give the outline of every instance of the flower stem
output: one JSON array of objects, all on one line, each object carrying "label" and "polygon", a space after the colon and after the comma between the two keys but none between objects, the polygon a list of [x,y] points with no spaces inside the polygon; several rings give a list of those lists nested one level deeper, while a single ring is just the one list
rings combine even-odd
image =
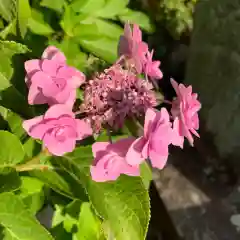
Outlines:
[{"label": "flower stem", "polygon": [[37,156],[36,156],[31,159],[27,162],[23,164],[17,165],[15,167],[16,171],[20,172],[33,170],[38,169],[44,170],[45,169],[49,168],[49,166],[47,165],[41,164],[41,158],[43,157],[47,157],[51,156],[51,155],[45,147]]}]

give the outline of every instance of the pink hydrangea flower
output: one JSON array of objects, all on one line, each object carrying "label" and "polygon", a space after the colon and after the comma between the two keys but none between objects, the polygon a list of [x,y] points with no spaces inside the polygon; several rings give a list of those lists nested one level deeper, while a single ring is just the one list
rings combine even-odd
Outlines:
[{"label": "pink hydrangea flower", "polygon": [[127,162],[132,165],[138,165],[146,159],[149,158],[151,162],[152,166],[157,168],[162,169],[166,164],[169,152],[168,151],[168,145],[173,144],[182,147],[183,143],[177,134],[173,131],[171,122],[169,120],[169,115],[166,109],[162,108],[160,112],[158,112],[152,109],[148,109],[146,113],[144,127],[144,135],[135,140],[129,149],[126,158]]},{"label": "pink hydrangea flower", "polygon": [[125,159],[129,146],[134,142],[134,138],[128,138],[126,139],[122,139],[114,143],[101,142],[97,142],[93,144],[92,149],[94,157],[94,163],[91,167],[91,175],[93,180],[99,182],[112,181],[117,179],[121,174],[125,174],[131,176],[139,176],[140,172],[138,166],[132,166],[127,163]]},{"label": "pink hydrangea flower", "polygon": [[138,74],[142,72],[143,64],[145,60],[145,56],[148,50],[148,45],[144,42],[142,40],[142,33],[138,25],[134,24],[133,25],[133,30],[132,30],[130,25],[126,22],[124,29],[124,35],[121,36],[119,41],[118,52],[119,56],[123,56],[123,55],[128,58],[130,64],[134,66]]},{"label": "pink hydrangea flower", "polygon": [[91,122],[94,131],[97,132],[106,125],[115,129],[121,128],[123,125],[126,117],[136,117],[143,116],[148,108],[155,106],[157,102],[155,94],[150,83],[139,78],[134,73],[122,68],[118,63],[103,72],[93,80],[90,80],[88,85],[86,87],[84,95],[84,101],[81,107],[81,111],[86,113]]},{"label": "pink hydrangea flower", "polygon": [[193,140],[192,134],[193,134],[198,137],[200,137],[198,133],[195,131],[199,129],[199,124],[198,111],[199,111],[201,107],[201,103],[197,100],[198,95],[196,93],[192,93],[192,86],[185,87],[183,84],[177,84],[177,82],[172,79],[171,78],[171,83],[177,95],[177,96],[173,101],[171,112],[174,119],[174,128],[182,138],[186,137],[191,145],[193,146],[194,138]]},{"label": "pink hydrangea flower", "polygon": [[26,83],[29,88],[28,100],[29,104],[43,104],[48,103],[50,106],[54,104],[65,104],[72,108],[76,98],[76,90],[85,80],[85,75],[79,71],[74,68],[67,65],[66,63],[66,59],[63,53],[53,46],[49,46],[44,52],[41,59],[36,59],[30,60],[25,62],[25,67],[27,74],[25,79]]},{"label": "pink hydrangea flower", "polygon": [[81,140],[86,137],[92,134],[92,131],[89,124],[88,124],[83,120],[75,119],[74,113],[65,105],[60,104],[56,104],[49,108],[45,115],[36,117],[32,119],[23,122],[23,127],[25,130],[32,138],[42,140],[44,145],[48,150],[48,151],[54,155],[60,156],[68,152],[72,152],[75,148],[76,140]]},{"label": "pink hydrangea flower", "polygon": [[150,53],[149,50],[146,55],[146,58],[143,71],[144,71],[145,74],[150,77],[156,79],[160,79],[164,76],[163,75],[160,69],[159,70],[160,62],[161,61],[153,61],[152,59],[154,50],[153,52],[153,49]]}]

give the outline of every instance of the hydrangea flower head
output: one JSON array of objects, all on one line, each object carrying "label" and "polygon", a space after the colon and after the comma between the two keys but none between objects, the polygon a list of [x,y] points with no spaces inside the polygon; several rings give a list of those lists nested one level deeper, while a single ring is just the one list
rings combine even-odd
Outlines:
[{"label": "hydrangea flower head", "polygon": [[25,67],[27,74],[26,79],[26,83],[29,88],[28,100],[29,104],[42,104],[46,103],[50,105],[57,104],[66,104],[70,107],[72,107],[75,101],[76,97],[76,90],[85,80],[85,75],[79,71],[72,67],[69,67],[66,63],[66,59],[63,53],[56,48],[50,45],[44,52],[41,59],[36,59],[30,60],[25,62]]},{"label": "hydrangea flower head", "polygon": [[175,91],[177,96],[173,101],[171,112],[174,119],[174,128],[182,138],[185,137],[188,139],[189,143],[193,146],[194,138],[193,140],[192,134],[193,134],[199,138],[199,134],[195,131],[199,129],[199,124],[198,111],[199,111],[201,107],[201,103],[197,100],[198,95],[196,93],[192,93],[192,86],[185,87],[183,84],[179,84],[171,78],[171,83]]},{"label": "hydrangea flower head", "polygon": [[130,146],[134,140],[134,138],[129,138],[125,139],[122,139],[114,143],[101,142],[97,142],[93,144],[92,149],[94,157],[94,162],[91,168],[91,175],[93,180],[99,182],[103,182],[112,180],[116,180],[121,174],[125,174],[131,176],[139,176],[140,174],[139,167],[130,165],[126,162],[125,157]]},{"label": "hydrangea flower head", "polygon": [[75,148],[76,140],[81,140],[86,137],[92,134],[92,130],[89,124],[82,120],[76,119],[72,111],[65,105],[58,104],[49,108],[45,114],[23,122],[23,127],[25,130],[32,138],[42,140],[44,145],[48,150],[48,151],[54,155],[60,156],[68,152],[72,152]]},{"label": "hydrangea flower head", "polygon": [[84,98],[84,102],[81,107],[81,111],[85,112],[91,122],[95,132],[98,132],[102,126],[109,126],[115,129],[121,128],[126,117],[139,116],[143,116],[148,108],[156,105],[157,101],[154,93],[152,90],[152,85],[146,81],[139,78],[132,72],[122,68],[118,63],[103,72],[93,80],[90,80],[85,90]]}]

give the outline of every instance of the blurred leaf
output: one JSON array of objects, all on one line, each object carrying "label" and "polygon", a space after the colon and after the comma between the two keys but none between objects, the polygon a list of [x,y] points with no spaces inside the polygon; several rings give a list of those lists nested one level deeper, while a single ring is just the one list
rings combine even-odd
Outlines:
[{"label": "blurred leaf", "polygon": [[40,4],[41,6],[49,8],[57,11],[60,12],[62,11],[65,1],[66,0],[42,0]]},{"label": "blurred leaf", "polygon": [[117,15],[121,14],[126,8],[129,2],[129,0],[106,0],[106,2],[105,6],[96,12],[96,15],[103,18],[111,18],[116,16]]},{"label": "blurred leaf", "polygon": [[134,23],[138,24],[141,28],[149,32],[153,32],[153,25],[151,23],[150,19],[146,14],[142,12],[136,11],[130,9],[126,9],[120,16],[119,14],[119,18],[122,22],[126,23],[125,22],[129,21],[130,23]]},{"label": "blurred leaf", "polygon": [[24,203],[29,211],[35,215],[42,207],[44,203],[45,197],[44,192],[44,188],[43,190],[44,185],[42,182],[37,179],[31,177],[25,176],[21,176],[21,180],[22,184],[19,190],[18,195]]},{"label": "blurred leaf", "polygon": [[0,29],[3,28],[4,28],[4,21],[1,17],[0,19]]},{"label": "blurred leaf", "polygon": [[32,16],[29,20],[28,25],[31,31],[36,34],[43,35],[49,35],[53,33],[54,31],[49,24],[44,21],[44,15],[40,12],[34,9],[32,9]]},{"label": "blurred leaf", "polygon": [[71,5],[70,5],[72,9],[76,12],[80,12],[84,13],[93,14],[100,9],[104,7],[105,3],[105,0],[84,0],[78,1],[80,0],[74,0]]},{"label": "blurred leaf", "polygon": [[50,231],[53,236],[56,240],[73,240],[72,238],[72,234],[67,232],[64,228],[63,223],[62,223],[60,224],[59,224],[56,226],[50,229]]},{"label": "blurred leaf", "polygon": [[21,182],[20,178],[18,174],[14,168],[7,167],[3,167],[5,168],[0,167],[0,193],[5,192],[13,191],[17,189],[21,186]]},{"label": "blurred leaf", "polygon": [[38,221],[26,210],[24,205],[22,201],[18,197],[12,193],[2,193],[0,196],[0,222],[9,232],[13,237],[17,237],[18,240],[33,240],[31,239],[38,240],[54,240],[51,236],[44,227],[42,227]]},{"label": "blurred leaf", "polygon": [[0,14],[5,20],[9,22],[13,19],[16,14],[17,11],[16,10],[17,0],[0,0]]},{"label": "blurred leaf", "polygon": [[10,34],[16,35],[16,25],[17,21],[18,20],[14,19],[7,25],[9,26],[7,26],[0,32],[0,36],[2,39],[6,39],[6,37]]},{"label": "blurred leaf", "polygon": [[73,30],[73,32],[74,36],[84,39],[88,39],[92,37],[93,38],[97,38],[99,35],[98,27],[97,27],[96,23],[91,23],[87,24],[78,24]]},{"label": "blurred leaf", "polygon": [[78,232],[75,234],[74,234],[77,240],[94,240],[99,239],[99,235],[101,234],[100,222],[99,221],[92,211],[90,203],[86,202],[84,203],[82,203],[79,217],[78,226]]},{"label": "blurred leaf", "polygon": [[68,36],[72,36],[73,34],[72,35],[72,30],[75,24],[73,20],[73,19],[75,15],[74,11],[73,10],[73,9],[68,6],[65,9],[62,19],[60,23],[61,26],[65,32]]},{"label": "blurred leaf", "polygon": [[23,39],[26,33],[28,24],[28,20],[31,16],[31,9],[29,4],[29,0],[19,0],[18,3],[18,21],[20,32]]},{"label": "blurred leaf", "polygon": [[118,42],[115,40],[114,40],[107,38],[99,38],[95,40],[91,40],[79,39],[79,41],[80,45],[88,51],[101,58],[110,63],[112,63],[116,61],[117,59],[117,46]]},{"label": "blurred leaf", "polygon": [[145,239],[147,229],[150,216],[149,209],[149,199],[147,191],[142,182],[142,179],[138,177],[121,176],[117,181],[111,182],[99,183],[92,181],[92,180],[89,174],[89,166],[92,160],[88,157],[83,157],[84,152],[77,148],[73,153],[60,158],[55,158],[55,160],[59,165],[62,168],[69,172],[74,178],[78,179],[82,183],[88,194],[92,205],[99,215],[106,221],[108,221],[116,239],[117,240],[141,240]]},{"label": "blurred leaf", "polygon": [[11,133],[6,131],[0,130],[1,147],[0,150],[0,164],[1,166],[8,165],[14,165],[21,162],[23,160],[24,154],[24,150],[22,145],[20,141],[16,136]]},{"label": "blurred leaf", "polygon": [[99,34],[103,36],[105,36],[109,38],[114,39],[117,41],[122,33],[123,33],[123,29],[121,27],[114,23],[112,23],[108,21],[99,19],[95,19],[95,23],[98,29]]}]

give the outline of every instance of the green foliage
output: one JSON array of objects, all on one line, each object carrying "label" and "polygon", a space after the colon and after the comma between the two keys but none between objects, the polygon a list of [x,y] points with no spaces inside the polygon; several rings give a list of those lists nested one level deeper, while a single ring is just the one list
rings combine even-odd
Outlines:
[{"label": "green foliage", "polygon": [[156,0],[157,10],[155,5],[152,6],[153,9],[152,9],[156,16],[156,20],[163,24],[168,30],[173,37],[177,39],[181,36],[181,34],[192,29],[193,23],[193,13],[194,7],[197,1],[197,0],[184,1],[180,0]]},{"label": "green foliage", "polygon": [[[148,186],[151,176],[149,169],[144,164],[141,168],[141,177],[131,177],[121,176],[116,182],[96,183],[90,178],[90,166],[93,160],[91,145],[86,142],[84,146],[78,146],[75,151],[62,157],[52,157],[42,147],[41,142],[28,137],[22,126],[24,120],[42,114],[42,106],[30,106],[27,102],[27,89],[25,79],[24,62],[29,59],[39,58],[45,48],[49,45],[54,45],[63,51],[67,58],[68,64],[75,67],[84,72],[89,76],[94,72],[117,60],[117,46],[119,37],[123,31],[123,23],[127,21],[138,23],[144,30],[151,32],[153,28],[148,17],[144,14],[128,8],[129,0],[30,0],[0,0],[0,56],[1,60],[0,71],[0,138],[1,142],[0,155],[0,238],[7,239],[32,240],[44,239],[69,240],[105,240],[110,238],[116,240],[145,240],[150,215],[149,208]],[[51,228],[46,230],[35,217],[46,205],[50,205],[55,210]],[[95,141],[105,141],[108,137],[105,132],[97,138],[88,140],[91,144]],[[113,135],[113,140],[129,136],[125,131]],[[80,102],[83,97],[82,89],[78,89],[78,98]]]},{"label": "green foliage", "polygon": [[12,193],[2,193],[0,196],[0,222],[5,228],[9,235],[14,238],[21,240],[43,240],[41,239],[50,240],[54,239],[50,235],[37,221],[28,211],[27,212],[23,203],[17,196]]}]

